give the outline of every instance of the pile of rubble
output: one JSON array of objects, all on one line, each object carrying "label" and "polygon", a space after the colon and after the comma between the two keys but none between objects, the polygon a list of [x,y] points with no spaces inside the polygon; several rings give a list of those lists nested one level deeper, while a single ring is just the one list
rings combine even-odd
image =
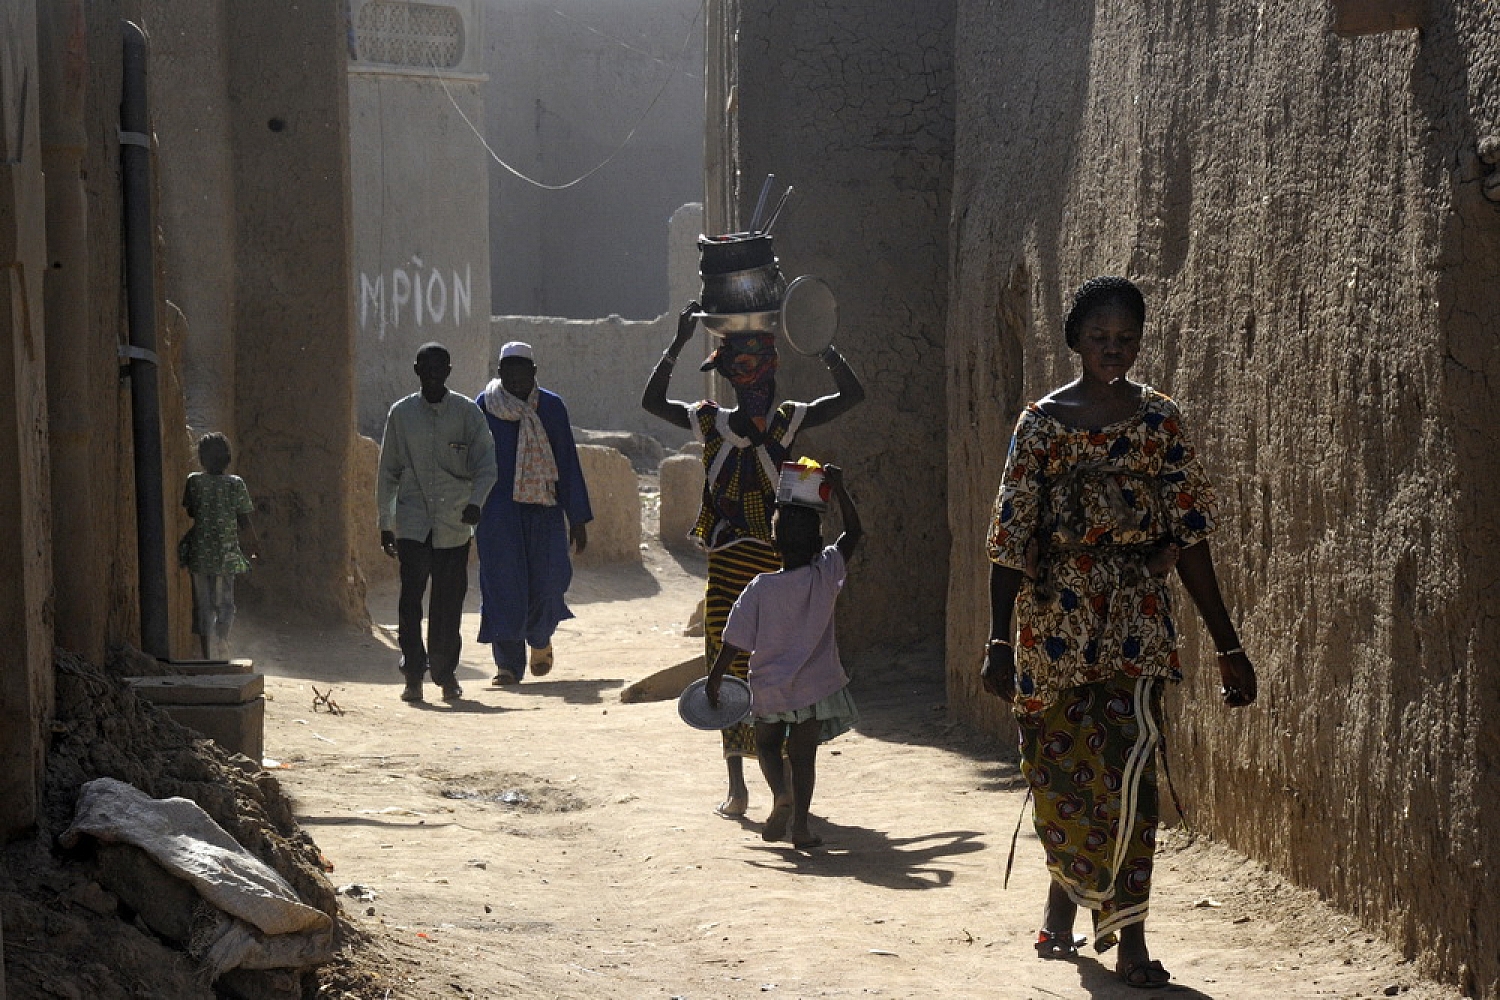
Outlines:
[{"label": "pile of rubble", "polygon": [[[229,755],[133,693],[123,678],[141,670],[140,653],[121,649],[103,669],[61,651],[55,661],[56,711],[48,754],[42,816],[35,836],[9,844],[0,854],[0,892],[6,989],[14,996],[86,997],[90,1000],[146,996],[295,1000],[302,997],[363,997],[386,995],[385,975],[363,932],[343,919],[336,891],[324,873],[331,867],[293,817],[291,806],[275,778],[246,756]],[[73,824],[82,786],[98,778],[116,779],[156,799],[178,797],[191,801],[250,855],[273,871],[302,904],[327,914],[332,922],[331,960],[314,967],[297,969],[232,968],[216,978],[201,949],[202,928],[221,916],[203,901],[191,884],[175,877],[139,848],[82,835],[66,850],[58,839]]]}]

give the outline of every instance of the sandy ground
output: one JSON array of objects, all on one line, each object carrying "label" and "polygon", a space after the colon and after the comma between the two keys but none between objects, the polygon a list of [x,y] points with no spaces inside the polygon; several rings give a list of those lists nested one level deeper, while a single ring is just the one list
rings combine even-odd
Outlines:
[{"label": "sandy ground", "polygon": [[[641,566],[579,571],[569,600],[578,617],[558,633],[556,671],[516,687],[493,689],[487,650],[473,642],[478,615],[466,619],[462,702],[403,705],[393,639],[395,587],[381,586],[371,596],[372,634],[339,635],[245,620],[236,626],[236,654],[253,656],[267,676],[266,750],[304,825],[334,865],[334,885],[364,887],[372,901],[344,900],[354,921],[372,934],[387,965],[391,997],[687,998],[792,997],[1135,997],[1088,947],[1078,961],[1040,961],[1031,949],[1046,883],[1036,838],[1023,826],[1009,889],[1002,888],[1009,842],[1024,800],[1018,773],[1005,750],[948,723],[936,654],[851,662],[863,722],[820,752],[814,824],[826,847],[810,854],[759,839],[769,796],[753,767],[750,817],[741,823],[714,815],[725,782],[717,734],[694,731],[678,720],[673,702],[623,704],[620,688],[701,650],[701,640],[681,635],[703,586],[703,563],[652,547]],[[1174,974],[1173,996],[1214,998],[1369,997],[1455,998],[1348,919],[1222,847],[1176,835],[1161,846],[1149,933],[1154,953]],[[314,710],[315,688],[343,711]]]}]

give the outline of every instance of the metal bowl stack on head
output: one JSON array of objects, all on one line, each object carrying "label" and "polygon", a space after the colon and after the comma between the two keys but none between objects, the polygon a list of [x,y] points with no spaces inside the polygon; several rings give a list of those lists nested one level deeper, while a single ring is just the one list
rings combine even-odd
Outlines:
[{"label": "metal bowl stack on head", "polygon": [[717,336],[724,337],[750,333],[775,333],[786,284],[780,271],[771,236],[763,231],[699,237],[702,312],[699,317],[705,328]]}]

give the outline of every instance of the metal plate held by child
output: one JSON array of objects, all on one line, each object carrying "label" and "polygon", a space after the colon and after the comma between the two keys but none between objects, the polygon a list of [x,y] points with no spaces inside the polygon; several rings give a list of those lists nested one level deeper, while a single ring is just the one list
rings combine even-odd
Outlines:
[{"label": "metal plate held by child", "polygon": [[722,679],[719,695],[719,705],[715,707],[709,704],[706,692],[707,677],[699,678],[687,686],[679,697],[678,706],[679,715],[688,725],[701,730],[721,730],[740,723],[751,715],[752,695],[748,683],[732,675],[725,675]]},{"label": "metal plate held by child", "polygon": [[788,285],[782,299],[780,322],[780,332],[793,349],[806,356],[816,356],[833,343],[838,324],[837,301],[831,289],[823,279],[809,274],[797,278]]}]

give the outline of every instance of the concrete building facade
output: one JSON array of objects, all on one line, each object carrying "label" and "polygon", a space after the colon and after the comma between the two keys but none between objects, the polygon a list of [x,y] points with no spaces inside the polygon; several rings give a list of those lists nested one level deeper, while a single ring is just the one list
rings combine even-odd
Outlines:
[{"label": "concrete building facade", "polygon": [[359,0],[351,5],[349,76],[350,133],[355,273],[353,292],[357,338],[357,418],[360,431],[379,440],[389,405],[417,389],[412,366],[418,346],[438,340],[450,349],[455,372],[449,386],[471,396],[481,388],[489,359],[489,263],[488,156],[484,147],[483,4],[478,0],[441,4]]}]

